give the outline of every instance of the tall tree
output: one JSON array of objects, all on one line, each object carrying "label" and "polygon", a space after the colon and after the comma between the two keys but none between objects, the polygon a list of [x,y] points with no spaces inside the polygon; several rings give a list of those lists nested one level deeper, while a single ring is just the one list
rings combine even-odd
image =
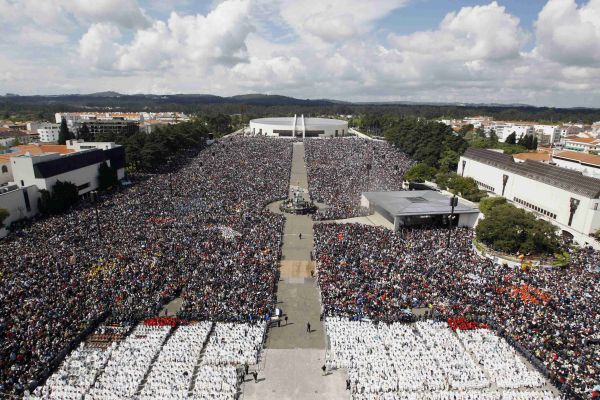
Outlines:
[{"label": "tall tree", "polygon": [[66,141],[72,139],[71,134],[68,129],[67,123],[65,118],[64,117],[61,119],[61,123],[59,131],[58,144],[62,145],[66,144]]},{"label": "tall tree", "polygon": [[516,144],[516,132],[512,132],[506,139],[505,142],[507,144]]},{"label": "tall tree", "polygon": [[87,142],[92,141],[94,140],[89,128],[87,124],[83,123],[82,127],[79,129],[78,134],[78,138],[83,140]]},{"label": "tall tree", "polygon": [[4,225],[4,220],[6,220],[10,214],[7,209],[1,208],[0,209],[0,227],[1,229]]},{"label": "tall tree", "polygon": [[105,162],[101,163],[98,169],[98,182],[100,190],[107,190],[117,185],[118,181],[117,174],[115,170],[110,166]]}]

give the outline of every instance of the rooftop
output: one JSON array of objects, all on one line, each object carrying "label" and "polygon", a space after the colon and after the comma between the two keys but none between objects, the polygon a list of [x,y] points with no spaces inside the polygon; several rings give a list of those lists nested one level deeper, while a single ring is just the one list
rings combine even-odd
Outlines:
[{"label": "rooftop", "polygon": [[554,154],[554,157],[569,160],[577,161],[583,164],[587,164],[595,166],[600,167],[600,156],[591,154],[583,153],[575,151],[563,151]]},{"label": "rooftop", "polygon": [[[267,125],[286,125],[291,126],[294,122],[294,117],[278,117],[274,118],[264,118],[254,119],[250,122],[257,123]],[[312,126],[335,125],[344,124],[348,122],[340,120],[324,118],[313,118],[305,117],[304,120],[306,127]],[[297,127],[302,127],[302,119],[299,115],[297,118]]]},{"label": "rooftop", "polygon": [[566,190],[570,192],[585,196],[589,198],[598,198],[600,195],[600,179],[585,176],[580,172],[543,163],[537,161],[527,160],[523,162],[515,162],[512,156],[486,149],[468,148],[464,155],[464,157],[526,177],[540,182]]},{"label": "rooftop", "polygon": [[23,155],[29,153],[32,155],[36,155],[48,153],[70,154],[76,151],[72,149],[68,149],[66,145],[30,144],[25,145],[20,145],[12,147],[14,151],[7,153],[0,154],[0,161],[5,163],[9,161],[11,157],[15,157]]},{"label": "rooftop", "polygon": [[552,155],[546,152],[529,152],[525,153],[521,153],[515,154],[512,156],[516,159],[523,160],[529,160],[536,161],[547,162],[552,160]]},{"label": "rooftop", "polygon": [[[379,206],[389,213],[393,216],[428,215],[450,214],[451,210],[450,201],[450,197],[436,191],[426,190],[419,190],[417,191],[402,191],[380,192],[366,192],[362,194],[368,199],[370,204]],[[455,213],[459,214],[470,213],[479,213],[477,209],[465,203],[459,199],[458,205],[455,208]]]},{"label": "rooftop", "polygon": [[591,144],[595,144],[600,143],[600,139],[589,137],[584,137],[570,136],[566,138],[566,141],[582,143]]}]

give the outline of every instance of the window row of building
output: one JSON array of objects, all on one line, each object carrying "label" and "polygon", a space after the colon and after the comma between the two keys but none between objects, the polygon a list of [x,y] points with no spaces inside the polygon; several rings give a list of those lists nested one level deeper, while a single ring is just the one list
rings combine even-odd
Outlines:
[{"label": "window row of building", "polygon": [[516,197],[512,198],[515,202],[525,206],[526,207],[553,219],[556,219],[557,215],[540,207],[534,205],[526,201]]},{"label": "window row of building", "polygon": [[495,188],[491,186],[481,182],[477,180],[475,180],[476,184],[481,188],[485,189],[486,190],[493,193],[495,192]]}]

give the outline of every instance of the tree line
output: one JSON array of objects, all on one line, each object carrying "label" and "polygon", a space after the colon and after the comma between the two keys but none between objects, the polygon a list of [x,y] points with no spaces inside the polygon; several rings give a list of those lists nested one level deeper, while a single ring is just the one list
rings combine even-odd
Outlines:
[{"label": "tree line", "polygon": [[184,122],[174,125],[161,126],[149,134],[140,132],[131,135],[122,133],[102,133],[95,136],[97,141],[115,142],[124,146],[126,154],[126,164],[129,172],[156,172],[164,169],[166,161],[173,159],[178,154],[187,150],[199,150],[205,146],[209,131],[206,124],[198,119],[191,122]]},{"label": "tree line", "polygon": [[307,116],[332,115],[352,115],[359,119],[366,118],[365,123],[356,124],[376,131],[378,123],[370,124],[368,120],[372,115],[378,121],[382,116],[405,117],[409,116],[428,119],[438,119],[442,118],[459,119],[481,115],[491,116],[498,120],[515,120],[545,122],[549,123],[572,122],[592,123],[600,120],[600,109],[535,107],[523,105],[505,106],[495,105],[409,104],[395,103],[349,103],[321,100],[303,100],[287,98],[280,96],[239,96],[233,99],[193,95],[159,96],[148,95],[120,96],[66,95],[62,96],[0,96],[0,119],[17,121],[38,120],[53,120],[55,112],[125,110],[132,111],[177,111],[195,115],[214,116],[219,114],[230,115],[242,114],[251,118],[303,114]]}]

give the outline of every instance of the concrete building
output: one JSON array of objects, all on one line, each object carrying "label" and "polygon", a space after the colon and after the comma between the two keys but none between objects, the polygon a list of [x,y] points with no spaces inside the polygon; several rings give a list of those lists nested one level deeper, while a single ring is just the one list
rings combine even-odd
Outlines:
[{"label": "concrete building", "polygon": [[582,124],[576,124],[568,123],[560,126],[560,134],[562,138],[573,135],[576,135],[585,131],[585,126]]},{"label": "concrete building", "polygon": [[58,142],[59,136],[60,124],[53,123],[47,122],[31,122],[27,124],[27,131],[39,136],[39,141],[43,143],[54,143]]},{"label": "concrete building", "polygon": [[[50,190],[58,180],[65,182],[71,182],[77,186],[79,195],[83,195],[98,188],[98,170],[101,163],[106,162],[115,169],[119,180],[124,179],[125,156],[124,147],[111,143],[88,143],[81,141],[73,140],[64,145],[27,145],[14,147],[12,152],[0,155],[0,207],[8,210],[10,214],[9,218],[5,221],[5,225],[20,219],[33,217],[38,212],[37,201],[40,196],[39,191],[43,189]],[[0,237],[6,234],[6,230],[0,230]]]},{"label": "concrete building", "polygon": [[173,124],[189,121],[190,117],[183,113],[177,112],[155,112],[151,113],[147,112],[74,112],[70,113],[55,113],[55,122],[59,125],[64,117],[70,132],[76,136],[85,123],[93,137],[98,134],[118,134],[131,135],[140,131],[150,133],[160,126]]},{"label": "concrete building", "polygon": [[490,135],[492,130],[495,132],[500,142],[505,142],[508,137],[513,133],[517,134],[516,135],[516,140],[527,135],[531,135],[535,134],[534,125],[530,123],[516,123],[500,121],[498,121],[485,125],[484,131],[488,137]]},{"label": "concrete building", "polygon": [[106,143],[104,149],[100,146],[85,148],[87,143],[77,142],[78,150],[67,154],[53,153],[32,154],[27,153],[11,157],[11,162],[13,181],[21,187],[35,185],[39,189],[50,190],[57,181],[67,181],[76,185],[80,196],[98,188],[98,169],[101,163],[106,162],[117,171],[117,176],[119,180],[124,177],[125,157],[124,147],[111,143]]},{"label": "concrete building", "polygon": [[[417,190],[413,191],[369,192],[362,193],[361,200],[361,205],[372,210],[372,211],[394,224],[395,231],[405,226],[426,225],[447,225],[451,210],[450,197],[433,190]],[[472,227],[476,224],[480,210],[459,199],[454,211],[455,216],[454,225],[462,227]]]},{"label": "concrete building", "polygon": [[584,175],[600,179],[600,156],[596,155],[573,151],[562,151],[553,153],[552,160],[554,164],[560,167],[578,171]]},{"label": "concrete building", "polygon": [[512,156],[489,150],[469,148],[460,159],[457,172],[461,175],[473,178],[481,189],[491,194],[504,197],[512,203],[534,213],[539,217],[549,221],[558,227],[564,237],[573,240],[581,245],[590,245],[600,249],[600,243],[590,236],[600,228],[600,179],[585,176],[580,172],[534,161],[516,162]]},{"label": "concrete building", "polygon": [[564,149],[569,150],[583,152],[588,153],[592,151],[596,152],[600,152],[600,139],[594,138],[582,137],[574,136],[570,136],[563,139],[564,145]]},{"label": "concrete building", "polygon": [[34,142],[38,140],[38,134],[30,134],[26,131],[15,130],[10,128],[0,128],[0,144],[5,147],[9,147],[15,144],[15,142],[21,144]]},{"label": "concrete building", "polygon": [[[34,186],[20,187],[17,185],[14,184],[0,187],[0,208],[6,209],[9,214],[8,218],[3,221],[4,226],[9,226],[12,222],[27,218],[31,218],[38,213],[38,200],[40,196],[38,188]],[[6,235],[6,229],[0,229],[0,239]]]},{"label": "concrete building", "polygon": [[534,133],[538,139],[538,145],[550,145],[559,142],[561,137],[560,135],[561,131],[558,125],[533,125]]},{"label": "concrete building", "polygon": [[67,146],[63,145],[33,144],[26,145],[22,145],[11,147],[7,153],[0,154],[0,186],[6,185],[10,182],[13,182],[13,178],[11,158],[14,157],[26,154],[34,155],[38,155],[46,153],[50,153],[67,154],[75,152],[76,150],[67,148]]},{"label": "concrete building", "polygon": [[348,121],[323,118],[305,118],[303,115],[299,117],[265,118],[255,119],[250,121],[250,134],[257,136],[282,137],[295,137],[299,138],[312,137],[318,137],[322,138],[331,137],[343,137],[348,135]]}]

